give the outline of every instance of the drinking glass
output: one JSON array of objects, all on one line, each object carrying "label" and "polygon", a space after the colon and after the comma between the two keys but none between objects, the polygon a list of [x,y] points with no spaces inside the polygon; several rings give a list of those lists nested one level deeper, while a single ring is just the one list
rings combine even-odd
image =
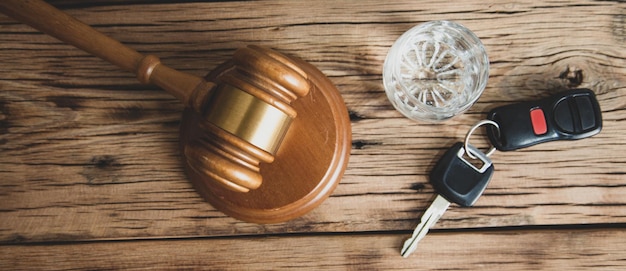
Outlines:
[{"label": "drinking glass", "polygon": [[410,119],[434,122],[446,120],[467,110],[477,101],[485,88],[489,73],[489,61],[483,44],[475,34],[461,24],[449,21],[432,21],[414,27],[400,36],[390,49],[383,66],[383,82],[387,96],[390,101],[397,110]]}]

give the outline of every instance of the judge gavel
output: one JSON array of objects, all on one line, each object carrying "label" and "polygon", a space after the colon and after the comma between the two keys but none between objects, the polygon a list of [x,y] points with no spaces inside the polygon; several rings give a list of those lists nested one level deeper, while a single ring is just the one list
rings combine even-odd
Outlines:
[{"label": "judge gavel", "polygon": [[198,115],[201,123],[196,126],[202,135],[184,145],[182,149],[188,165],[196,174],[207,178],[230,190],[244,192],[258,188],[263,181],[258,167],[260,163],[271,163],[292,121],[298,113],[289,105],[298,98],[307,95],[311,87],[308,75],[292,58],[267,48],[254,46],[238,49],[231,60],[213,72],[214,83],[202,78],[175,70],[162,64],[157,56],[141,54],[42,1],[32,0],[1,0],[0,11],[45,33],[97,56],[135,74],[140,82],[159,86],[175,96]]}]

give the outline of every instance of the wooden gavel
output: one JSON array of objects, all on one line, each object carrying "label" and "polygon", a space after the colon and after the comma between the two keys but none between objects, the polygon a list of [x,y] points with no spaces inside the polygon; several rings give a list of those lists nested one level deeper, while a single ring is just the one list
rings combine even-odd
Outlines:
[{"label": "wooden gavel", "polygon": [[0,11],[43,32],[97,56],[137,75],[140,82],[159,86],[176,97],[201,117],[201,122],[198,126],[203,136],[186,144],[182,149],[190,168],[198,173],[230,190],[244,192],[258,188],[263,181],[258,167],[260,163],[271,163],[292,121],[298,113],[289,105],[298,98],[307,95],[311,87],[307,74],[289,57],[267,48],[251,46],[237,50],[232,59],[217,72],[213,83],[202,78],[175,70],[162,64],[157,56],[141,54],[42,1],[34,0],[1,0]]}]

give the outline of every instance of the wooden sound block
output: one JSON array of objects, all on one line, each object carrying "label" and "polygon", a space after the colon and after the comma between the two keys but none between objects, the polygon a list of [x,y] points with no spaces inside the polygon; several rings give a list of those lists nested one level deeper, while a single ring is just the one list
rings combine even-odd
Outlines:
[{"label": "wooden sound block", "polygon": [[[201,176],[191,169],[183,154],[186,173],[196,189],[211,205],[228,215],[244,221],[258,223],[275,223],[287,221],[301,216],[312,210],[328,198],[340,181],[347,166],[351,148],[351,127],[347,109],[337,89],[328,78],[315,67],[299,59],[293,59],[309,76],[312,87],[309,94],[294,101],[292,105],[297,113],[272,163],[260,163],[260,170],[263,180],[260,187],[245,193],[228,190],[207,177]],[[181,151],[190,142],[201,136],[198,131],[199,116],[192,109],[186,109],[183,114],[181,129]],[[205,77],[209,81],[213,81],[217,75],[231,64],[227,62]]]}]

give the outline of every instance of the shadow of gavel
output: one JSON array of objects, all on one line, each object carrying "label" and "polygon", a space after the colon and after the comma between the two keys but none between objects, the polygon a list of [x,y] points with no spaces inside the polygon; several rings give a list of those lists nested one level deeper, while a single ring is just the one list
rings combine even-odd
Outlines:
[{"label": "shadow of gavel", "polygon": [[292,58],[267,48],[254,46],[238,49],[231,60],[217,72],[213,72],[215,80],[211,82],[199,77],[178,71],[162,64],[157,56],[141,54],[42,1],[26,0],[2,0],[0,4],[0,11],[45,33],[112,63],[128,71],[135,73],[139,81],[146,84],[154,84],[168,91],[198,115],[201,123],[195,126],[201,129],[202,136],[185,144],[182,149],[189,167],[199,175],[207,178],[230,190],[244,192],[258,188],[263,181],[259,169],[259,163],[271,163],[292,121],[298,113],[289,105],[300,97],[307,95],[311,87],[308,75]]}]

